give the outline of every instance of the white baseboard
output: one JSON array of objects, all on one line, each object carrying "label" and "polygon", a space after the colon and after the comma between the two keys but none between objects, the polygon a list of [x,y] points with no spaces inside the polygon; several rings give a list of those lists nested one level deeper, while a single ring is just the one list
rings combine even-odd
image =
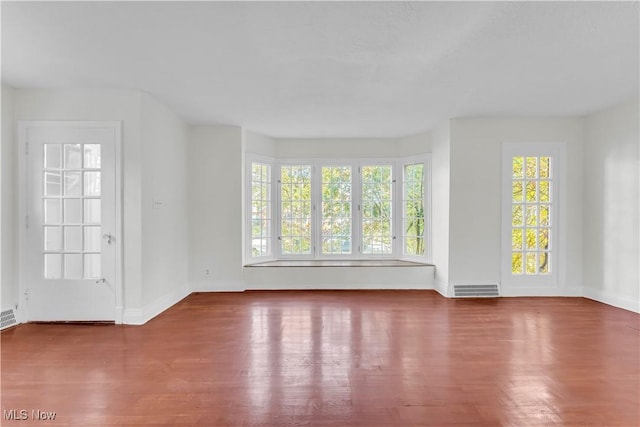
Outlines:
[{"label": "white baseboard", "polygon": [[125,309],[123,315],[123,319],[122,323],[132,325],[142,325],[177,303],[183,299],[191,293],[190,288],[186,285],[173,291],[138,309]]},{"label": "white baseboard", "polygon": [[449,287],[449,284],[445,282],[435,279],[434,280],[434,289],[440,294],[444,297],[449,297],[448,291]]},{"label": "white baseboard", "polygon": [[190,288],[191,292],[241,292],[245,290],[245,284],[243,281],[235,280],[224,281],[204,280],[198,280],[190,283]]},{"label": "white baseboard", "polygon": [[625,297],[621,297],[617,295],[613,295],[605,291],[590,288],[585,286],[583,289],[583,297],[590,299],[609,305],[631,311],[636,313],[640,313],[640,301]]},{"label": "white baseboard", "polygon": [[423,285],[415,284],[397,284],[391,285],[387,283],[377,284],[353,285],[341,283],[325,284],[315,284],[302,286],[297,284],[272,284],[261,283],[257,284],[246,284],[246,290],[434,290],[433,286],[427,284]]}]

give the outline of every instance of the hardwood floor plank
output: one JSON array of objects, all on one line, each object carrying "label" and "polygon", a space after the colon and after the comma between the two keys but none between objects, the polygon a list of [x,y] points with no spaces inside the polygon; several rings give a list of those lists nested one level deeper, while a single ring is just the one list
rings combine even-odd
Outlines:
[{"label": "hardwood floor plank", "polygon": [[[27,324],[1,333],[1,402],[3,411],[1,425],[45,425],[32,418],[32,410],[53,411],[57,417],[46,425],[67,426],[362,426],[521,426],[577,425],[637,427],[640,423],[640,315],[580,298],[511,298],[476,300],[446,300],[433,291],[258,291],[241,293],[195,293],[144,326]],[[12,411],[28,410],[28,421],[9,420]]]}]

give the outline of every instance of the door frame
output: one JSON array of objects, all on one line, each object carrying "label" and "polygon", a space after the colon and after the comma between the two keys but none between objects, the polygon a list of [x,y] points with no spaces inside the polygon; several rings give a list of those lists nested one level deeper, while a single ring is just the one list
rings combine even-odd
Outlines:
[{"label": "door frame", "polygon": [[29,170],[27,134],[29,128],[63,128],[67,127],[84,128],[109,128],[114,130],[115,140],[115,267],[115,323],[120,325],[123,321],[123,282],[123,240],[122,223],[123,215],[122,190],[123,186],[122,173],[122,121],[42,121],[18,120],[18,139],[17,143],[18,153],[18,227],[19,231],[18,242],[19,247],[18,256],[18,280],[19,286],[18,311],[19,319],[23,322],[27,321],[28,309],[27,292],[28,286],[26,282],[29,254],[27,236],[27,223],[29,192],[28,186]]},{"label": "door frame", "polygon": [[[546,141],[548,142],[503,142],[501,149],[502,153],[501,170],[501,194],[500,198],[501,208],[500,263],[501,267],[501,292],[507,296],[535,296],[566,295],[566,249],[567,245],[566,230],[567,193],[566,188],[567,177],[566,148],[566,142]],[[529,277],[523,275],[521,279],[521,285],[514,285],[511,270],[511,264],[508,258],[511,252],[511,239],[512,215],[511,211],[512,183],[512,156],[529,156],[551,156],[553,160],[553,189],[554,205],[552,233],[553,245],[552,253],[553,273],[548,277],[536,275]]]}]

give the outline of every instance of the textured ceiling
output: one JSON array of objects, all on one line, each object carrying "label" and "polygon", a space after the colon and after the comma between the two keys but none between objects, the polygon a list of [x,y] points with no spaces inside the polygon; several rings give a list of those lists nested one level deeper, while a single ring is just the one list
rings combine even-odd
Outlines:
[{"label": "textured ceiling", "polygon": [[67,2],[2,2],[2,82],[15,87],[73,88],[77,87],[141,89],[154,95],[191,123],[219,123],[241,125],[258,132],[281,137],[329,137],[400,136],[428,130],[447,118],[475,116],[551,116],[582,115],[605,108],[639,93],[639,11],[637,2],[278,2]]}]

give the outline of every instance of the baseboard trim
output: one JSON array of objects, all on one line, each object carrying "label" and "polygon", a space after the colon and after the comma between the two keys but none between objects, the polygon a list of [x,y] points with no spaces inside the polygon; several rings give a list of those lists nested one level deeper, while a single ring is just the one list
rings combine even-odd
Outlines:
[{"label": "baseboard trim", "polygon": [[434,288],[438,293],[444,297],[449,297],[448,291],[449,287],[449,284],[445,282],[435,279],[434,280]]},{"label": "baseboard trim", "polygon": [[245,290],[245,283],[242,281],[233,280],[225,281],[210,281],[200,280],[198,281],[191,282],[190,287],[191,292],[241,292]]},{"label": "baseboard trim", "polygon": [[122,323],[130,325],[142,325],[146,323],[183,299],[189,295],[191,291],[187,285],[184,286],[173,291],[138,309],[125,309],[123,315],[123,319]]},{"label": "baseboard trim", "polygon": [[619,308],[620,308],[637,313],[640,313],[640,302],[629,298],[620,297],[615,295],[612,295],[605,291],[592,289],[585,286],[583,289],[583,297],[596,301]]}]

